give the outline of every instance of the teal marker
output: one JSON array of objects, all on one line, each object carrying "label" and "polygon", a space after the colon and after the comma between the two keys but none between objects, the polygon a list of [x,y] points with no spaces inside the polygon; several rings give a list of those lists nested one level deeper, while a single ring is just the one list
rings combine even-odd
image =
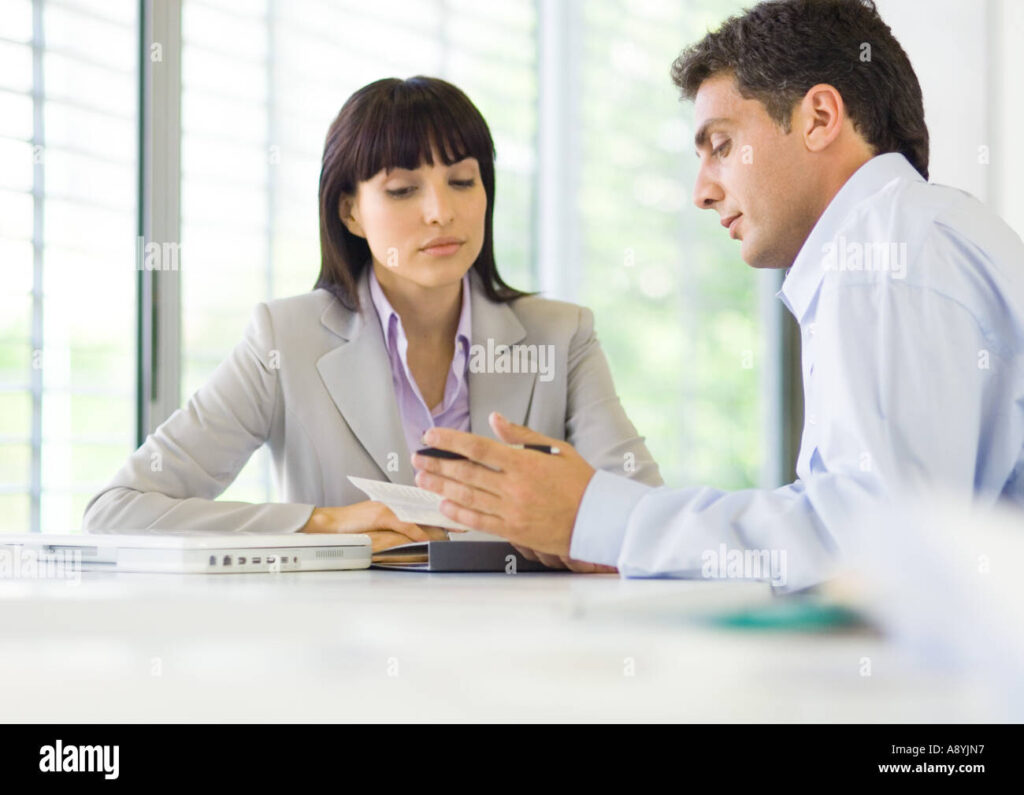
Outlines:
[{"label": "teal marker", "polygon": [[818,632],[839,629],[862,629],[871,627],[857,611],[840,605],[813,600],[780,597],[771,604],[731,612],[709,618],[707,622],[715,626],[729,628],[813,632]]}]

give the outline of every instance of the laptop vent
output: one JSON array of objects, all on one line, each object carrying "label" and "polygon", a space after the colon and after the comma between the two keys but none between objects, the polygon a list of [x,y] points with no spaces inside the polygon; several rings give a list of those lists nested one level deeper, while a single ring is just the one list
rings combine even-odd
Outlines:
[{"label": "laptop vent", "polygon": [[98,555],[99,551],[98,547],[79,546],[69,545],[42,545],[41,550],[48,553],[69,552],[79,552],[84,556],[93,556]]},{"label": "laptop vent", "polygon": [[318,549],[315,553],[315,559],[337,558],[341,558],[345,557],[346,549],[330,549],[326,550]]}]

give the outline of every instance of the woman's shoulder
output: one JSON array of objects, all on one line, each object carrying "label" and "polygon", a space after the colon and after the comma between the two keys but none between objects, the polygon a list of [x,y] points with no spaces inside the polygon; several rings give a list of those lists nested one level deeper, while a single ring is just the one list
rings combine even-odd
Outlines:
[{"label": "woman's shoulder", "polygon": [[294,338],[308,343],[315,338],[317,330],[322,329],[325,335],[340,325],[344,326],[349,319],[350,313],[333,294],[321,287],[309,292],[270,300],[257,304],[253,309],[249,325],[258,337],[270,337],[280,342]]},{"label": "woman's shoulder", "polygon": [[510,306],[529,333],[559,334],[573,336],[582,328],[589,330],[593,327],[593,314],[587,307],[570,302],[548,298],[537,295],[527,295],[510,302]]},{"label": "woman's shoulder", "polygon": [[319,325],[326,314],[346,316],[350,313],[332,293],[323,288],[316,288],[310,292],[268,300],[258,305],[255,310],[257,315],[262,314],[261,308],[266,307],[267,318],[276,326],[282,324],[289,326],[301,325],[307,327]]},{"label": "woman's shoulder", "polygon": [[[317,288],[309,292],[268,300],[265,304],[273,316],[293,316],[308,317],[317,310],[321,313],[338,301],[330,292],[323,288]],[[312,318],[319,321],[319,313]]]}]

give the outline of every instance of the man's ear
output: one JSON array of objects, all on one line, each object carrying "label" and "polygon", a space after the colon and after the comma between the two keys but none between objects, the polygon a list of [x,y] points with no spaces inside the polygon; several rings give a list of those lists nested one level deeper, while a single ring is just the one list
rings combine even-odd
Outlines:
[{"label": "man's ear", "polygon": [[800,104],[798,115],[801,134],[809,151],[820,152],[828,148],[839,136],[848,118],[843,100],[839,92],[830,84],[818,84],[808,90]]},{"label": "man's ear", "polygon": [[339,203],[339,217],[350,233],[356,236],[366,238],[365,233],[358,218],[358,207],[354,201],[353,197],[347,196],[343,196]]}]

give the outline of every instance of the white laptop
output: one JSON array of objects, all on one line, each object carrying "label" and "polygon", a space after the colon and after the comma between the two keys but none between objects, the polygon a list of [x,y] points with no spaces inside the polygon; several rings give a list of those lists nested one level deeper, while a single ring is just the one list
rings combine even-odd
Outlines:
[{"label": "white laptop", "polygon": [[69,534],[0,534],[0,567],[0,571],[16,577],[19,569],[27,571],[31,565],[79,567],[84,571],[97,570],[135,572],[193,573],[244,573],[363,569],[371,564],[372,544],[368,536],[360,534],[281,534],[247,533],[216,534],[181,531],[141,531],[137,533]]}]

